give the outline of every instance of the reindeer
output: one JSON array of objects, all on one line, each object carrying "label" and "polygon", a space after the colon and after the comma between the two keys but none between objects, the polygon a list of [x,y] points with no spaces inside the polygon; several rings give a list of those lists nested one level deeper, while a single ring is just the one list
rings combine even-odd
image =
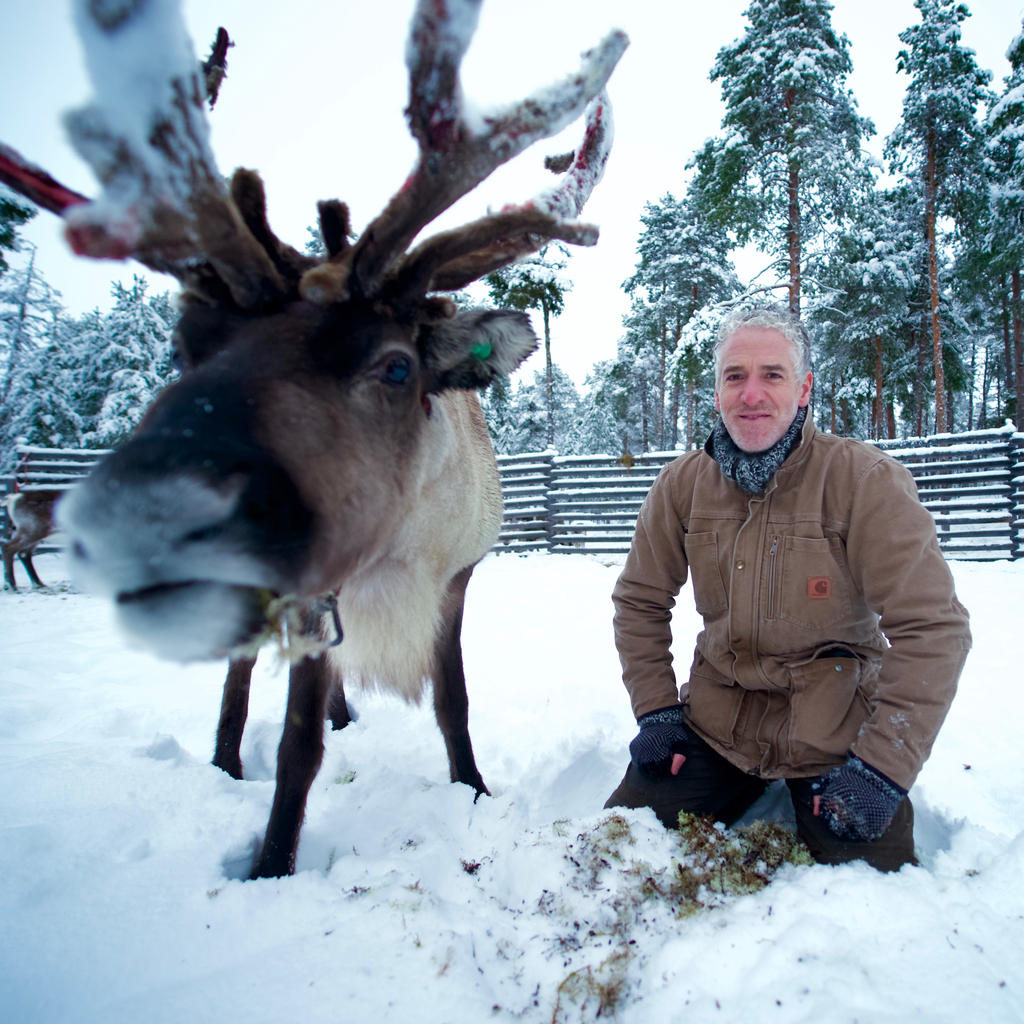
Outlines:
[{"label": "reindeer", "polygon": [[55,531],[54,510],[56,503],[64,494],[63,490],[40,488],[13,493],[4,499],[11,522],[14,528],[3,548],[4,578],[6,586],[13,591],[17,591],[14,567],[15,556],[21,561],[34,587],[44,586],[33,565],[32,556],[36,548],[44,539]]},{"label": "reindeer", "polygon": [[[69,118],[71,137],[107,187],[101,203],[66,202],[67,237],[80,255],[130,257],[176,276],[184,287],[183,314],[174,336],[183,374],[154,401],[130,441],[98,465],[58,508],[75,577],[114,600],[122,625],[161,656],[182,659],[232,656],[246,688],[254,650],[272,633],[284,634],[292,660],[273,806],[252,877],[292,873],[309,789],[323,758],[323,721],[350,683],[377,687],[417,702],[432,682],[434,712],[447,749],[451,780],[488,792],[473,755],[460,637],[466,591],[474,568],[497,541],[503,512],[498,474],[476,392],[517,367],[538,345],[526,315],[508,311],[457,309],[441,292],[456,290],[554,240],[594,245],[597,229],[575,220],[603,170],[612,138],[605,84],[628,40],[611,32],[560,85],[484,119],[466,117],[457,72],[476,25],[480,0],[418,0],[410,32],[408,121],[420,153],[412,174],[352,245],[348,209],[335,199],[318,206],[328,257],[319,263],[283,244],[269,228],[262,184],[255,172],[239,170],[226,191],[210,152],[194,56],[189,55],[166,85],[160,107],[126,128],[122,94],[117,122],[96,106]],[[556,186],[536,198],[410,245],[421,230],[497,168],[536,141],[558,131],[586,112],[585,138]],[[89,0],[79,0],[79,18],[106,47],[146,3],[120,8],[112,25]],[[153,55],[124,53],[115,67],[146,80]],[[161,24],[152,38],[183,39],[183,28]],[[97,88],[111,87],[111,72],[98,78]]]}]

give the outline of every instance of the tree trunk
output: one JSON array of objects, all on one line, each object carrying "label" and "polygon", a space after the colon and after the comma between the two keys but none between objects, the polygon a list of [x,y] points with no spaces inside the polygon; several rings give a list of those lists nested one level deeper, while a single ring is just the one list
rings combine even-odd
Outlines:
[{"label": "tree trunk", "polygon": [[922,310],[922,329],[914,334],[916,357],[916,362],[914,395],[915,407],[914,430],[915,436],[923,436],[925,432],[925,412],[926,400],[925,377],[928,353],[927,344],[927,310]]},{"label": "tree trunk", "polygon": [[681,390],[678,378],[672,384],[669,412],[669,432],[667,450],[674,450],[678,442],[678,430],[680,395]]},{"label": "tree trunk", "polygon": [[667,407],[666,382],[666,356],[668,341],[667,323],[663,320],[661,326],[659,345],[659,370],[658,419],[658,445],[660,450],[665,450],[666,418]]},{"label": "tree trunk", "polygon": [[1011,274],[1011,302],[1013,333],[1014,361],[1013,371],[1016,398],[1015,419],[1018,430],[1024,429],[1024,310],[1022,306],[1021,269],[1016,267]]},{"label": "tree trunk", "polygon": [[[788,198],[787,209],[787,230],[789,289],[789,309],[791,313],[798,316],[800,311],[801,285],[801,234],[799,192],[800,180],[798,163],[791,159],[789,163],[787,189]],[[790,87],[783,98],[788,117],[796,98],[796,88]],[[795,142],[793,125],[791,121],[787,128],[787,142],[791,152]]]},{"label": "tree trunk", "polygon": [[971,430],[974,423],[974,397],[977,368],[977,340],[972,336],[971,341],[971,362],[970,385],[968,389],[967,414],[967,419],[966,430]]},{"label": "tree trunk", "polygon": [[988,395],[993,377],[992,369],[993,361],[988,347],[986,346],[983,352],[983,359],[982,378],[980,398],[980,410],[975,425],[976,429],[983,429],[988,426],[989,419],[988,410]]},{"label": "tree trunk", "polygon": [[696,382],[691,374],[687,381],[686,422],[686,445],[688,451],[695,447],[695,416],[696,394]]},{"label": "tree trunk", "polygon": [[875,356],[875,393],[872,405],[872,438],[877,439],[883,438],[883,418],[884,414],[883,385],[884,378],[882,357],[883,351],[883,340],[880,334],[874,338]]},{"label": "tree trunk", "polygon": [[801,294],[801,235],[799,193],[799,167],[792,163],[789,172],[787,225],[789,276],[789,311],[795,315],[799,315]]},{"label": "tree trunk", "polygon": [[[680,363],[676,361],[673,370],[669,415],[669,439],[668,450],[673,450],[677,447],[679,439],[679,427],[680,407],[683,386],[680,374]],[[679,353],[683,324],[681,317],[677,313],[674,324],[672,334],[670,354]],[[694,295],[696,295],[696,287],[694,287]]]},{"label": "tree trunk", "polygon": [[936,230],[937,176],[935,143],[930,134],[927,143],[925,194],[925,232],[928,256],[929,316],[935,379],[935,408],[936,412],[935,431],[940,434],[946,432],[946,401],[939,310],[938,261]]},{"label": "tree trunk", "polygon": [[997,409],[1000,416],[1005,416],[1005,404],[1009,399],[1009,395],[1015,394],[1015,383],[1013,344],[1011,325],[1011,314],[1009,306],[1009,290],[1010,286],[1004,274],[1001,282],[1003,341],[1004,350],[1003,369],[1004,369],[1002,387],[1005,391],[1005,397],[997,382]]},{"label": "tree trunk", "polygon": [[640,441],[641,451],[645,453],[650,452],[649,433],[649,417],[648,382],[645,375],[638,378],[640,389],[641,436]]},{"label": "tree trunk", "polygon": [[550,329],[550,313],[547,303],[543,301],[542,308],[544,327],[545,365],[545,393],[547,420],[547,433],[546,444],[549,449],[553,449],[555,441],[554,418],[553,369],[551,352]]}]

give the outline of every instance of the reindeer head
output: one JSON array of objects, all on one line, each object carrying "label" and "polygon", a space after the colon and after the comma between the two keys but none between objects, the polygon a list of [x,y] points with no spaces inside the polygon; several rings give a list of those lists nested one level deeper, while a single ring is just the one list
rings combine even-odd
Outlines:
[{"label": "reindeer head", "polygon": [[[464,115],[457,71],[474,29],[480,0],[421,0],[415,12],[407,58],[410,74],[409,124],[420,149],[415,169],[382,213],[350,244],[348,210],[338,200],[319,204],[327,258],[318,262],[281,243],[269,227],[262,185],[256,173],[238,170],[226,189],[209,150],[199,67],[189,56],[136,123],[109,115],[125,98],[107,96],[68,119],[72,137],[107,188],[100,202],[70,206],[67,233],[74,250],[89,257],[130,256],[177,277],[184,286],[183,313],[174,338],[183,373],[151,406],[131,441],[99,467],[59,510],[79,577],[116,599],[128,626],[165,654],[188,657],[220,654],[260,631],[269,599],[290,593],[304,599],[332,590],[387,557],[432,558],[433,534],[451,535],[444,557],[460,569],[478,560],[495,537],[454,510],[489,449],[481,417],[465,397],[515,368],[537,345],[525,315],[495,310],[460,311],[437,293],[457,289],[555,239],[588,246],[596,241],[596,229],[574,221],[607,161],[611,133],[604,84],[627,42],[621,33],[612,33],[567,81],[472,127]],[[571,122],[586,108],[586,136],[560,183],[543,195],[409,247],[422,229],[508,159]],[[79,14],[85,32],[109,46],[125,28],[96,22],[97,5],[82,1]],[[165,0],[149,0],[124,9],[123,19],[179,16]],[[142,49],[119,58],[125,74],[152,56]],[[152,30],[163,39],[184,35],[177,23]]]}]

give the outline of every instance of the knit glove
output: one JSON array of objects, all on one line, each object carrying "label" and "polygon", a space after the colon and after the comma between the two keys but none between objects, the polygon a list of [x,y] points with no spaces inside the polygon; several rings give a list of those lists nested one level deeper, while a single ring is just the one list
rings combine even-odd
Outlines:
[{"label": "knit glove", "polygon": [[815,796],[815,813],[822,816],[833,833],[841,839],[865,842],[876,840],[884,834],[907,792],[890,779],[856,756],[849,755],[846,762],[833,768],[829,773],[815,781],[811,789]]},{"label": "knit glove", "polygon": [[650,775],[669,775],[674,766],[677,773],[680,762],[676,763],[673,755],[686,755],[689,737],[683,724],[684,716],[682,706],[676,705],[647,713],[637,720],[641,730],[629,745],[631,760],[638,769]]}]

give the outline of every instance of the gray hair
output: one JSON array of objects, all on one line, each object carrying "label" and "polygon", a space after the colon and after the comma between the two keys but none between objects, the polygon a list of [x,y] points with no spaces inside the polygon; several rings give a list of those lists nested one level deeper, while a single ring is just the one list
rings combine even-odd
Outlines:
[{"label": "gray hair", "polygon": [[715,378],[717,384],[721,367],[721,354],[726,344],[736,332],[745,327],[754,327],[777,330],[790,342],[794,369],[799,379],[811,370],[810,337],[806,328],[797,315],[784,306],[778,305],[762,304],[737,307],[728,313],[719,325],[713,349]]}]

